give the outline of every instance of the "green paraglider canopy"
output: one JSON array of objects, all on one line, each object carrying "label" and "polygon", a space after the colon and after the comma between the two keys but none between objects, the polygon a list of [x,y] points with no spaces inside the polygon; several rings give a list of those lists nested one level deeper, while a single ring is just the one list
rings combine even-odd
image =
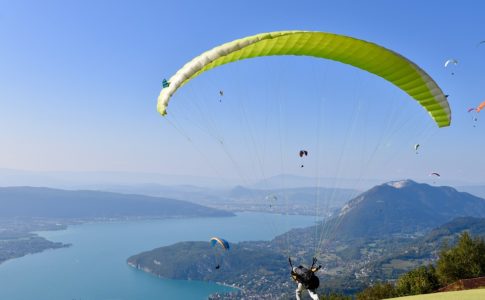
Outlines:
[{"label": "green paraglider canopy", "polygon": [[351,65],[379,76],[394,84],[413,98],[428,111],[439,127],[449,126],[451,121],[451,111],[446,97],[433,79],[418,66],[399,54],[376,44],[346,36],[322,32],[298,31],[280,31],[254,35],[223,44],[201,54],[186,64],[171,77],[169,81],[170,85],[162,90],[158,98],[158,110],[162,115],[166,115],[166,110],[171,97],[177,90],[193,78],[206,71],[225,64],[245,59],[265,56],[288,55],[310,56],[334,60]]}]

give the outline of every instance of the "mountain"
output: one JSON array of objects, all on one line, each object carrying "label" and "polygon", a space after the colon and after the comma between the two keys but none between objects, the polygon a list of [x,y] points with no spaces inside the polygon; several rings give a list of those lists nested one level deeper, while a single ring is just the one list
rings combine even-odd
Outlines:
[{"label": "mountain", "polygon": [[233,216],[231,213],[179,200],[138,195],[84,190],[80,191],[71,191],[47,188],[27,187],[5,187],[0,189],[0,217],[30,217],[53,218],[114,218],[137,217],[202,217]]},{"label": "mountain", "polygon": [[458,192],[455,188],[443,186],[437,187],[417,183],[411,180],[395,181],[379,185],[361,194],[347,203],[342,209],[339,216],[335,220],[338,225],[339,236],[354,237],[363,237],[382,236],[392,234],[400,234],[413,233],[427,230],[440,225],[455,218],[464,216],[485,217],[485,200],[464,192]]},{"label": "mountain", "polygon": [[[141,194],[151,196],[160,196],[187,201],[214,208],[232,211],[251,211],[275,213],[285,213],[326,216],[341,208],[347,201],[359,193],[355,190],[349,189],[306,187],[279,189],[258,189],[241,186],[236,186],[230,189],[223,189],[205,188],[187,185],[179,186],[166,186],[155,184],[144,184],[127,186],[121,185],[99,185],[95,187],[98,190],[126,193]],[[315,210],[318,206],[319,210]]]},{"label": "mountain", "polygon": [[284,189],[306,187],[319,187],[351,189],[358,187],[363,189],[371,187],[382,182],[382,180],[374,179],[356,179],[346,178],[348,179],[340,178],[320,178],[301,176],[289,174],[280,174],[261,180],[250,186],[251,188],[258,189]]},{"label": "mountain", "polygon": [[485,198],[485,186],[481,185],[475,185],[471,186],[457,186],[456,188],[460,191],[467,192],[476,196],[483,198]]},{"label": "mountain", "polygon": [[[224,186],[219,178],[204,177],[199,176],[164,174],[145,172],[102,171],[37,171],[21,170],[0,168],[0,186],[39,186],[66,189],[93,189],[92,186],[115,185],[133,185],[158,184],[167,186],[187,184],[208,187],[222,187]],[[227,179],[223,182],[228,183],[231,179]]]},{"label": "mountain", "polygon": [[279,189],[257,189],[237,186],[224,194],[220,194],[220,198],[230,205],[223,208],[228,209],[231,207],[236,207],[240,210],[259,211],[278,213],[303,214],[308,215],[328,216],[337,211],[350,199],[358,193],[356,190],[318,187],[306,187]]}]

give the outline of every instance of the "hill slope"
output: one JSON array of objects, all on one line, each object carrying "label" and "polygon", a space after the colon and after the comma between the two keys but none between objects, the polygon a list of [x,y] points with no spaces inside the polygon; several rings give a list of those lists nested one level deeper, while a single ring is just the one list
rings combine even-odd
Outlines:
[{"label": "hill slope", "polygon": [[340,237],[362,237],[383,236],[391,234],[413,233],[427,230],[440,225],[455,218],[464,216],[485,217],[485,200],[467,193],[459,192],[453,188],[444,186],[436,187],[425,184],[420,184],[410,180],[391,182],[376,186],[351,200],[342,209],[338,218],[338,232]]}]

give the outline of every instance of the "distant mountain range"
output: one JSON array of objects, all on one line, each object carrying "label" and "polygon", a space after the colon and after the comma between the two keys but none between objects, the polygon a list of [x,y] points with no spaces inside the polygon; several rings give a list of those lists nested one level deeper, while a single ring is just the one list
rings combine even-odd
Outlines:
[{"label": "distant mountain range", "polygon": [[326,216],[341,208],[347,201],[357,195],[358,191],[350,189],[346,189],[317,187],[281,188],[277,189],[258,189],[239,186],[226,189],[217,189],[203,188],[189,185],[171,186],[166,186],[154,184],[146,184],[133,186],[101,185],[92,188],[99,190],[124,193],[140,194],[159,197],[165,197],[187,201],[210,207],[232,211],[251,211],[275,213],[285,213]]},{"label": "distant mountain range", "polygon": [[[224,178],[223,182],[220,178],[188,175],[166,174],[151,172],[102,171],[35,171],[0,168],[0,186],[32,186],[79,190],[83,189],[90,190],[95,189],[104,190],[104,187],[130,188],[149,187],[163,187],[170,188],[180,186],[189,186],[214,189],[228,189],[234,186],[243,184],[238,178]],[[252,189],[284,189],[306,187],[315,187],[353,189],[364,191],[383,182],[383,179],[376,178],[370,179],[319,177],[313,177],[290,174],[278,174],[263,179],[257,178],[244,182],[245,186]],[[447,181],[443,178],[439,181],[456,187],[462,191],[476,190],[483,194],[477,196],[485,196],[485,184],[481,185],[453,180]]]},{"label": "distant mountain range", "polygon": [[318,187],[311,187],[263,189],[245,188],[247,187],[238,186],[230,190],[220,196],[224,201],[225,209],[237,208],[239,210],[262,211],[276,213],[286,213],[295,214],[316,215],[322,217],[330,216],[337,211],[350,199],[359,193],[356,190]]},{"label": "distant mountain range", "polygon": [[353,189],[365,190],[383,181],[379,179],[363,179],[341,178],[320,178],[310,177],[288,174],[280,174],[261,180],[250,186],[251,188],[258,189],[284,189],[306,187],[323,187],[330,188]]},{"label": "distant mountain range", "polygon": [[[216,178],[197,176],[183,175],[163,174],[151,172],[134,172],[112,171],[37,171],[21,170],[0,168],[0,186],[29,186],[46,187],[66,189],[86,189],[90,190],[98,186],[106,186],[110,185],[117,186],[127,186],[148,185],[153,184],[166,186],[185,185],[194,185],[208,187],[223,187],[220,178]],[[231,182],[227,178],[224,182]]]},{"label": "distant mountain range", "polygon": [[6,187],[0,189],[0,217],[9,218],[15,217],[48,218],[121,218],[144,217],[203,217],[232,216],[233,214],[228,212],[206,207],[189,202],[165,198],[97,191],[71,191],[47,188],[25,187]]}]

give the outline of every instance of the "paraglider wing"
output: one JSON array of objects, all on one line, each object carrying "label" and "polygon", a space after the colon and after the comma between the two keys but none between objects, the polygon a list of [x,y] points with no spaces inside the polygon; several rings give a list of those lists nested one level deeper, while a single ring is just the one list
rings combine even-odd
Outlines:
[{"label": "paraglider wing", "polygon": [[435,172],[433,172],[429,175],[431,176],[435,176],[440,177],[440,174]]},{"label": "paraglider wing", "polygon": [[441,89],[428,74],[415,64],[397,53],[376,44],[346,36],[322,32],[296,31],[280,31],[254,35],[223,44],[203,53],[186,64],[169,79],[170,87],[162,89],[158,99],[157,109],[162,115],[166,115],[166,110],[171,97],[177,90],[193,78],[206,71],[225,64],[245,59],[264,56],[289,55],[310,56],[338,61],[364,70],[386,79],[408,94],[427,110],[439,127],[449,126],[451,119],[451,111],[447,100]]},{"label": "paraglider wing", "polygon": [[475,110],[475,108],[468,108],[467,112],[471,112]]},{"label": "paraglider wing", "polygon": [[271,201],[276,201],[278,199],[276,195],[267,195],[265,198],[266,200]]},{"label": "paraglider wing", "polygon": [[230,248],[230,247],[229,243],[225,240],[221,238],[215,237],[214,237],[210,239],[211,246],[213,247],[217,245],[219,245],[225,250],[229,250]]},{"label": "paraglider wing", "polygon": [[453,64],[453,65],[457,65],[458,63],[459,62],[455,59],[450,59],[446,61],[444,65],[444,67],[448,67],[448,65]]},{"label": "paraglider wing", "polygon": [[272,208],[275,203],[276,205],[276,203],[278,199],[276,195],[268,195],[264,198],[269,202],[269,207]]},{"label": "paraglider wing", "polygon": [[420,146],[419,144],[415,144],[414,146],[415,150],[416,152]]},{"label": "paraglider wing", "polygon": [[481,103],[476,109],[477,113],[481,111],[485,106],[485,101]]}]

